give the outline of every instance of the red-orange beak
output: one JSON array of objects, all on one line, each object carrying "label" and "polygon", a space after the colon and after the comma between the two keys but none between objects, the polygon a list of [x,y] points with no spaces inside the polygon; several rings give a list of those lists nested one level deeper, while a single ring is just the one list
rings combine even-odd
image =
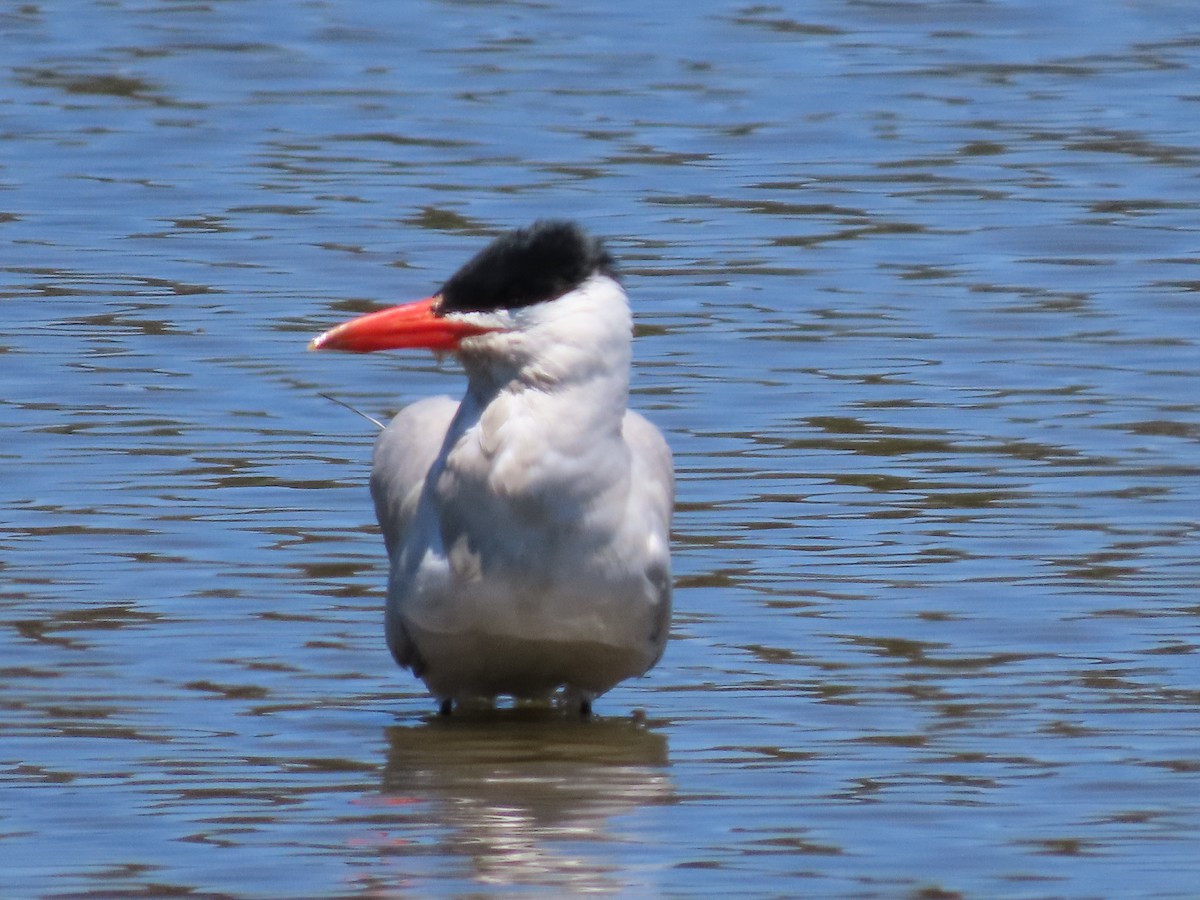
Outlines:
[{"label": "red-orange beak", "polygon": [[308,346],[312,350],[330,349],[357,352],[369,352],[388,349],[411,348],[425,348],[437,351],[455,351],[464,338],[485,333],[490,329],[438,316],[435,312],[438,297],[425,299],[367,314],[340,324],[313,339]]}]

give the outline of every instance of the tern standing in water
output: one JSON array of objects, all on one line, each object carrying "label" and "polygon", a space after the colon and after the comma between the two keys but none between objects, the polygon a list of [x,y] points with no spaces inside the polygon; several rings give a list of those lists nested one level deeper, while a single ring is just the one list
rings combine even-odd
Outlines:
[{"label": "tern standing in water", "polygon": [[320,335],[310,347],[362,352],[416,347],[455,354],[465,370],[468,388],[460,402],[444,396],[421,400],[398,413],[375,443],[370,487],[390,562],[386,618],[387,643],[396,661],[422,679],[447,715],[456,702],[499,697],[544,698],[559,692],[587,716],[593,700],[622,680],[643,674],[659,660],[668,636],[672,593],[669,536],[674,491],[671,453],[660,431],[627,407],[632,337],[631,310],[605,246],[571,222],[545,221],[503,235],[464,265],[430,298],[355,318]]}]

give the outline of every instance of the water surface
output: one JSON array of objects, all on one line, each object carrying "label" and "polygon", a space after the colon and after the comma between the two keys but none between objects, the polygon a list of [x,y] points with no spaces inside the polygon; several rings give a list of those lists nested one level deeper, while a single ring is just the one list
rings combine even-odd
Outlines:
[{"label": "water surface", "polygon": [[[688,4],[415,3],[27,3],[0,11],[0,427],[0,880],[4,896],[373,897],[476,892],[1016,897],[1191,896],[1200,878],[1200,406],[1199,31],[1191,3],[1091,4],[886,2],[761,4],[707,0]],[[372,426],[319,396],[327,392],[376,415],[463,383],[454,365],[411,353],[364,358],[304,353],[308,337],[352,313],[427,294],[493,234],[541,216],[574,216],[610,240],[637,311],[633,402],[667,431],[678,466],[676,628],[661,666],[603,697],[590,724],[517,709],[441,722],[419,684],[392,665],[381,636],[384,557],[366,490]]]}]

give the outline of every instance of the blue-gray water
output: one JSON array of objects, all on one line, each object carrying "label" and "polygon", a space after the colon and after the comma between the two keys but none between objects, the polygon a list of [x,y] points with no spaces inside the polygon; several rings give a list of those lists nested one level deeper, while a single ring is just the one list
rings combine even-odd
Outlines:
[{"label": "blue-gray water", "polygon": [[[1193,2],[806,2],[788,3],[157,2],[8,3],[0,13],[0,897],[384,897],[473,892],[974,897],[1194,897],[1200,883],[1200,29]],[[509,712],[476,721],[437,721],[420,685],[391,663],[381,634],[384,558],[365,485],[373,427],[318,395],[325,391],[376,415],[463,383],[455,367],[412,352],[365,358],[305,353],[308,337],[352,313],[427,294],[492,234],[541,216],[573,216],[611,241],[638,313],[634,403],[667,431],[678,465],[676,628],[660,667],[604,696],[590,725]]]}]

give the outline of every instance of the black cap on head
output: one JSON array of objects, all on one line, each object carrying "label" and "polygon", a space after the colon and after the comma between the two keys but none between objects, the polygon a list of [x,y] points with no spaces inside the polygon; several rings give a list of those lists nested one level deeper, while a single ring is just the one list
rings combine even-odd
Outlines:
[{"label": "black cap on head", "polygon": [[458,270],[442,287],[439,312],[463,312],[518,308],[557,298],[569,292],[598,272],[615,278],[615,264],[599,239],[591,237],[575,223],[543,219],[526,228],[517,229],[499,237]]}]

